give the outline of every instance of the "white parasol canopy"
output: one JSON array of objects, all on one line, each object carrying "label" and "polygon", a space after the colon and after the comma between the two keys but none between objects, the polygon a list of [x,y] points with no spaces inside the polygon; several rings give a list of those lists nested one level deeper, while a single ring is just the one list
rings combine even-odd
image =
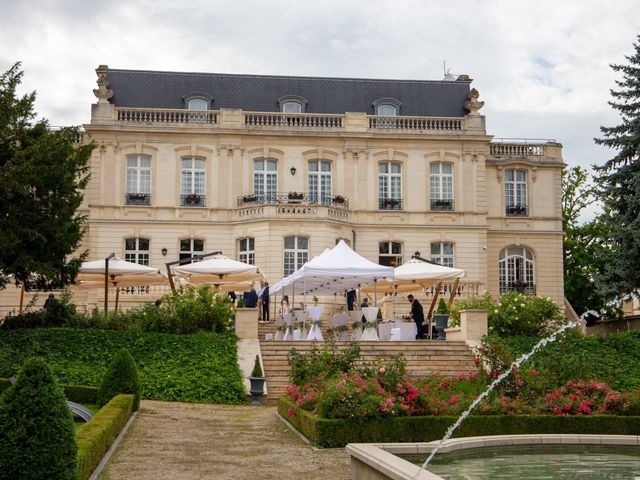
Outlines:
[{"label": "white parasol canopy", "polygon": [[211,284],[223,290],[227,288],[231,288],[231,284],[239,286],[238,290],[242,290],[245,288],[251,289],[251,282],[264,279],[262,272],[255,265],[251,265],[230,259],[224,255],[218,254],[206,260],[172,267],[172,273],[186,279],[190,284]]},{"label": "white parasol canopy", "polygon": [[116,310],[118,302],[119,287],[142,285],[160,284],[165,282],[158,269],[123,260],[116,257],[111,254],[107,259],[85,262],[81,265],[77,279],[81,287],[88,288],[105,288],[105,312],[107,311],[108,305],[108,287],[109,283],[116,287]]},{"label": "white parasol canopy", "polygon": [[[395,278],[387,278],[378,282],[375,288],[378,291],[387,293],[395,291],[400,292],[418,291],[431,286],[439,282],[463,278],[466,272],[462,269],[448,267],[420,260],[416,258],[412,258],[401,266],[394,268],[394,274]],[[369,293],[374,291],[374,285],[367,285],[361,290],[365,293]]]}]

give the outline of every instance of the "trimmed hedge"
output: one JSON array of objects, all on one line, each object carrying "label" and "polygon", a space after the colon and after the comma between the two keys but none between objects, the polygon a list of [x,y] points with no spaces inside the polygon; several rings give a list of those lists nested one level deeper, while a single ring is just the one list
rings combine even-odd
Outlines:
[{"label": "trimmed hedge", "polygon": [[141,390],[139,375],[136,365],[132,356],[126,349],[122,349],[118,354],[106,373],[102,383],[98,390],[97,400],[99,405],[104,405],[116,395],[120,393],[125,393],[134,394],[135,398],[133,408],[134,412],[139,409]]},{"label": "trimmed hedge", "polygon": [[[401,417],[373,419],[323,419],[299,408],[286,397],[279,397],[278,412],[284,418],[315,445],[327,448],[343,447],[349,443],[400,442],[427,442],[441,439],[451,425],[455,423],[458,417],[448,416]],[[519,416],[469,416],[455,432],[454,438],[474,436],[518,434],[599,434],[640,435],[640,417],[620,416],[540,416],[523,415]],[[292,410],[296,415],[289,415]]]},{"label": "trimmed hedge", "polygon": [[[97,388],[77,385],[66,385],[60,384],[66,399],[74,402],[83,404],[86,403],[95,404],[97,400]],[[11,385],[10,381],[5,378],[0,378],[0,394]]]},{"label": "trimmed hedge", "polygon": [[39,356],[45,359],[60,383],[99,387],[108,368],[119,350],[126,348],[135,359],[139,370],[143,393],[143,398],[172,401],[236,404],[243,404],[247,402],[240,370],[237,363],[236,335],[219,335],[211,333],[201,333],[185,335],[92,329],[48,328],[40,329],[0,330],[0,377],[16,376],[26,357]]},{"label": "trimmed hedge", "polygon": [[126,424],[133,411],[134,395],[128,394],[121,394],[114,397],[86,423],[80,425],[76,430],[75,435],[77,446],[78,480],[84,480],[89,478],[115,439]]}]

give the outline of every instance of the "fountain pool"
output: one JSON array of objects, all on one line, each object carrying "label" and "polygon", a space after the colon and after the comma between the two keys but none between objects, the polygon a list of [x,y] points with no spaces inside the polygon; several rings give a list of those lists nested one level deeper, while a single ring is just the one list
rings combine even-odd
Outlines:
[{"label": "fountain pool", "polygon": [[[455,479],[556,479],[583,479],[608,478],[633,479],[640,478],[640,437],[615,435],[514,435],[456,438],[443,442],[388,444],[349,444],[346,451],[352,456],[352,469],[355,479],[378,480],[388,479],[407,480],[416,478],[420,480]],[[425,455],[433,451],[438,445],[441,455],[431,462],[428,471],[419,468]]]}]

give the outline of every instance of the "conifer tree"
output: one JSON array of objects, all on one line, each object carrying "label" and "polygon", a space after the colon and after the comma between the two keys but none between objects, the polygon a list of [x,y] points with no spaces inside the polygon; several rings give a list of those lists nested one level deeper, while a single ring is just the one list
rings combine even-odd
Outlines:
[{"label": "conifer tree", "polygon": [[30,479],[35,480],[75,480],[77,476],[77,466],[74,422],[62,390],[56,383],[49,367],[40,359],[31,359],[26,362],[15,384],[0,396],[0,444],[2,451],[0,458],[0,480]]},{"label": "conifer tree", "polygon": [[0,76],[0,233],[0,288],[4,287],[12,275],[13,281],[40,288],[63,286],[71,282],[83,256],[71,260],[70,255],[79,248],[82,236],[84,219],[78,212],[89,177],[88,162],[94,144],[78,146],[79,129],[70,127],[57,130],[51,128],[45,119],[36,120],[34,110],[35,92],[19,97],[16,92],[23,74],[18,63]]},{"label": "conifer tree", "polygon": [[601,126],[602,138],[595,139],[596,143],[617,150],[617,154],[602,165],[593,166],[597,173],[598,195],[603,204],[604,212],[598,220],[608,224],[610,231],[610,241],[611,250],[597,279],[601,291],[608,295],[629,293],[640,289],[640,46],[640,34],[634,46],[635,51],[632,55],[624,57],[630,62],[626,65],[614,64],[610,65],[613,70],[622,74],[622,80],[616,80],[617,89],[610,92],[614,100],[609,101],[610,106],[621,114],[621,124],[611,127]]}]

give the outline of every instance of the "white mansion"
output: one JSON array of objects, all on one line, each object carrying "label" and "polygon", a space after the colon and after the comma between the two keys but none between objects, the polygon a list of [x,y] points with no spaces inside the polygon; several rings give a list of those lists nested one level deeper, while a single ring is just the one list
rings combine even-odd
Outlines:
[{"label": "white mansion", "polygon": [[343,238],[361,255],[380,264],[397,265],[409,259],[414,252],[439,263],[466,269],[467,292],[489,291],[494,295],[514,288],[552,297],[560,306],[563,302],[561,186],[562,146],[554,141],[495,141],[486,131],[481,102],[467,75],[440,81],[388,80],[161,72],[111,69],[103,65],[97,67],[98,87],[85,138],[97,145],[91,160],[91,179],[82,208],[89,219],[85,243],[91,261],[113,253],[128,260],[163,268],[165,263],[191,254],[219,251],[232,258],[259,265],[272,283],[296,270],[306,261]]}]

